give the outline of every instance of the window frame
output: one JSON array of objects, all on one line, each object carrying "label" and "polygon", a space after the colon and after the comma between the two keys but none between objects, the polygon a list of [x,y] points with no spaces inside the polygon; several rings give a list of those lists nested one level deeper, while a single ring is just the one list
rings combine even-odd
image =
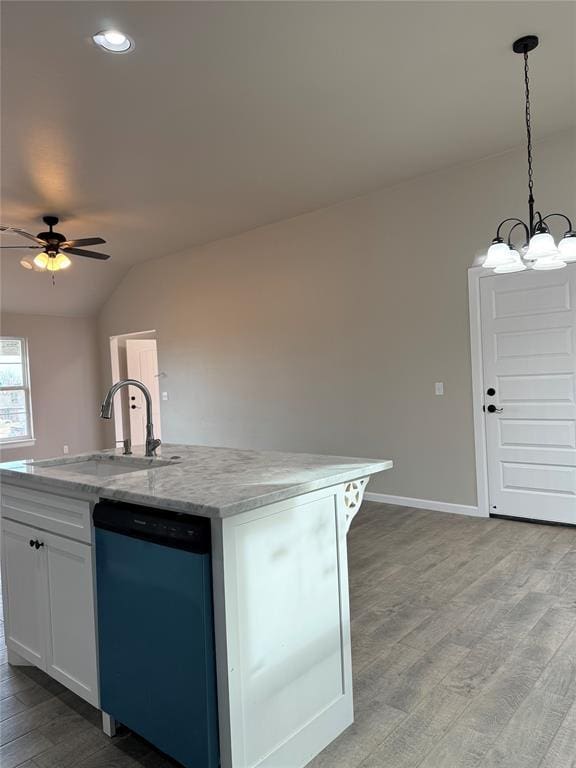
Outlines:
[{"label": "window frame", "polygon": [[20,342],[22,351],[22,363],[23,385],[0,386],[0,392],[19,390],[24,392],[28,429],[27,435],[11,438],[4,438],[0,437],[0,449],[6,450],[12,448],[31,446],[35,444],[32,404],[28,339],[25,337],[5,335],[0,335],[0,340],[11,340]]}]

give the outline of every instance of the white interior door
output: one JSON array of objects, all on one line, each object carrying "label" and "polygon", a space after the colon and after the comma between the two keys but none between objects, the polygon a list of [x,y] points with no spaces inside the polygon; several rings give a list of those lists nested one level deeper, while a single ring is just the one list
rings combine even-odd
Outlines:
[{"label": "white interior door", "polygon": [[[127,373],[129,378],[137,379],[146,385],[152,395],[152,411],[155,437],[161,438],[159,385],[158,380],[158,364],[156,339],[138,340],[126,339]],[[141,391],[135,387],[129,387],[129,396],[130,433],[133,444],[140,445],[145,443],[146,410],[144,397]]]},{"label": "white interior door", "polygon": [[528,271],[510,275],[492,276],[481,279],[481,309],[489,495],[491,513],[516,517],[576,524],[576,264],[551,272]]}]

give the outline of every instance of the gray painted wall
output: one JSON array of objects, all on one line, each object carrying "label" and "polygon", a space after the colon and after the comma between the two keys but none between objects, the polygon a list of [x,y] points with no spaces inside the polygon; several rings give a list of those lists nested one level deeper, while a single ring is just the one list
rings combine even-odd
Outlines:
[{"label": "gray painted wall", "polygon": [[[20,336],[28,338],[33,417],[36,443],[33,447],[1,449],[2,462],[25,458],[46,458],[62,455],[64,445],[68,445],[70,454],[97,449],[102,446],[101,426],[98,416],[98,405],[102,398],[96,327],[94,318],[66,317],[20,314],[1,314],[1,333],[10,336]],[[31,280],[37,276],[31,273]]]},{"label": "gray painted wall", "polygon": [[[157,330],[160,369],[167,373],[160,386],[170,397],[162,406],[163,432],[167,441],[393,458],[397,467],[374,480],[369,490],[420,498],[467,504],[476,503],[466,269],[488,245],[500,218],[526,214],[526,176],[524,150],[516,151],[431,175],[335,206],[134,267],[106,303],[99,317],[104,386],[109,384],[109,336],[152,328]],[[575,211],[576,133],[556,135],[538,145],[535,165],[537,202],[546,210]],[[435,381],[445,382],[445,396],[434,396]]]}]

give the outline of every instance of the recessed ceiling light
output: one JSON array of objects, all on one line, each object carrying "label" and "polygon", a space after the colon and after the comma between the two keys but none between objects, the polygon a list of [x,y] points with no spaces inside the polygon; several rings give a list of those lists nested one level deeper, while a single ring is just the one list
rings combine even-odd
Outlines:
[{"label": "recessed ceiling light", "polygon": [[103,30],[92,37],[96,45],[109,52],[116,53],[127,53],[134,49],[134,40],[118,30]]}]

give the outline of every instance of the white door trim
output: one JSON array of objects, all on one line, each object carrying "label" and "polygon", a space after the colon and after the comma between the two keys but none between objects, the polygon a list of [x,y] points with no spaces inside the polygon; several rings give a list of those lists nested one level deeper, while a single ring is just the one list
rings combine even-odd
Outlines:
[{"label": "white door trim", "polygon": [[480,278],[489,276],[493,273],[480,267],[470,267],[468,272],[469,317],[470,325],[471,365],[472,378],[473,410],[477,496],[477,507],[479,516],[489,517],[490,507],[489,502],[486,427],[483,409],[484,399],[484,386],[480,298]]}]

